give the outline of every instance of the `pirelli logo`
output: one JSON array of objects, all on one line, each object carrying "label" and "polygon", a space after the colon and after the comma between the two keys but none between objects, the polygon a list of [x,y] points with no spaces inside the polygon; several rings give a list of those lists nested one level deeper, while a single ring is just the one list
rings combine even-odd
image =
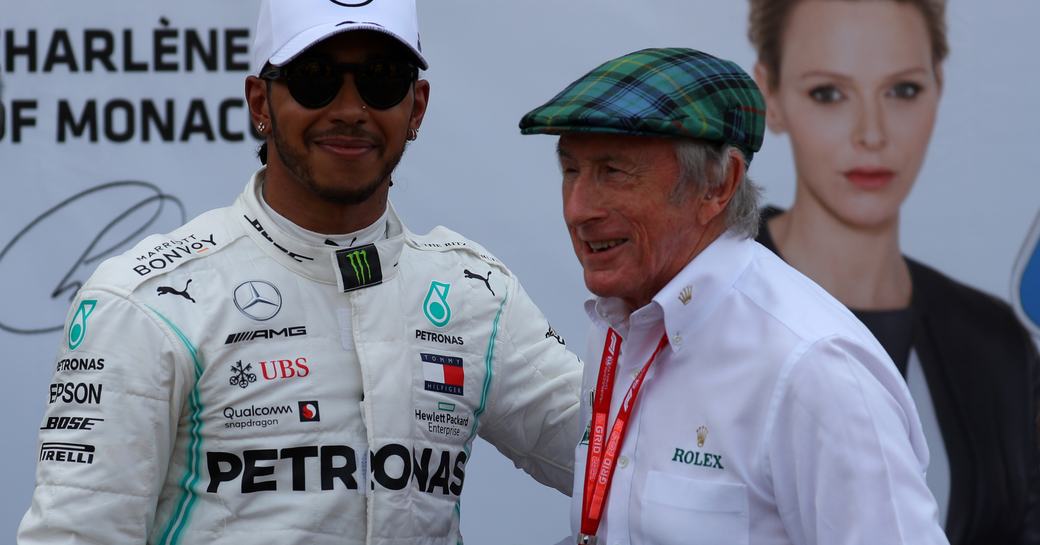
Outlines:
[{"label": "pirelli logo", "polygon": [[255,340],[264,339],[287,338],[307,335],[306,326],[295,326],[279,329],[264,329],[235,333],[228,335],[224,344],[226,345]]},{"label": "pirelli logo", "polygon": [[94,457],[95,447],[92,445],[58,442],[45,442],[41,444],[40,457],[40,461],[47,461],[84,464],[92,464]]}]

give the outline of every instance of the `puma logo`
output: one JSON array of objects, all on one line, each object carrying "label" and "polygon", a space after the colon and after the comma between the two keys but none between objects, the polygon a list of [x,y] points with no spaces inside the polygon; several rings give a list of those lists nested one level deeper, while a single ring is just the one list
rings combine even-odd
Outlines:
[{"label": "puma logo", "polygon": [[486,278],[482,276],[476,274],[472,272],[467,269],[464,269],[465,278],[470,279],[476,279],[480,280],[485,283],[486,286],[494,297],[495,294],[490,285],[489,280],[491,275],[491,271],[489,270]]},{"label": "puma logo", "polygon": [[196,300],[188,294],[187,290],[192,280],[189,279],[184,289],[180,291],[176,290],[172,287],[162,286],[157,287],[157,295],[159,296],[167,294],[175,294],[180,296],[191,301],[192,303],[196,303]]}]

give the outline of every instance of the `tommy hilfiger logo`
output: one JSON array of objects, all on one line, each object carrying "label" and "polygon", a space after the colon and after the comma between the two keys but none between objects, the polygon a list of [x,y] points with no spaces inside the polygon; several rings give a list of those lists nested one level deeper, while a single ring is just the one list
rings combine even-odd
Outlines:
[{"label": "tommy hilfiger logo", "polygon": [[430,391],[460,396],[464,396],[464,368],[463,359],[459,357],[427,353],[420,353],[423,373],[425,390]]},{"label": "tommy hilfiger logo", "polygon": [[692,289],[690,286],[686,286],[681,292],[679,296],[679,299],[683,305],[687,305],[691,301],[692,297]]}]

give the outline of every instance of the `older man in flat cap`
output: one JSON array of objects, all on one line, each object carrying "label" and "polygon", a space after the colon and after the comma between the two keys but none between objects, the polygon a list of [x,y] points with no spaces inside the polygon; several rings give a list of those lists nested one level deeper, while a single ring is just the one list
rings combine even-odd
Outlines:
[{"label": "older man in flat cap", "polygon": [[853,315],[823,290],[755,242],[758,190],[746,176],[747,166],[762,143],[764,103],[752,79],[735,64],[691,49],[648,49],[606,62],[524,117],[519,126],[525,134],[558,134],[565,220],[588,287],[596,296],[585,305],[593,325],[583,387],[583,416],[589,424],[577,449],[572,520],[578,543],[629,544],[946,544],[924,476],[928,456],[916,409],[898,372],[882,347]]}]

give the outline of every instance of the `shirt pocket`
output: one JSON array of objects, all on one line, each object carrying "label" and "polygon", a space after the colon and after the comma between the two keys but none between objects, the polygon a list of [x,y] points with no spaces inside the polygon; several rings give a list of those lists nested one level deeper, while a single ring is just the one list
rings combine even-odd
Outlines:
[{"label": "shirt pocket", "polygon": [[659,545],[748,545],[749,536],[748,502],[746,488],[744,484],[702,481],[651,470],[648,474],[644,496],[645,502],[641,510],[641,523],[644,542]]}]

